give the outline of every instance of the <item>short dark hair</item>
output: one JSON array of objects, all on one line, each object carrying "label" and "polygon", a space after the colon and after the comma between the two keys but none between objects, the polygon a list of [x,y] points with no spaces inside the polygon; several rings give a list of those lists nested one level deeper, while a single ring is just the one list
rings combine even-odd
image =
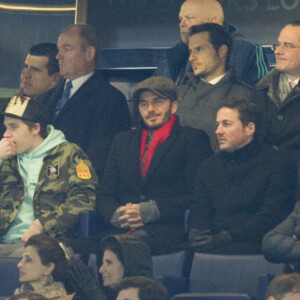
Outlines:
[{"label": "short dark hair", "polygon": [[159,283],[152,279],[142,276],[136,276],[134,277],[128,277],[122,280],[120,284],[117,287],[117,295],[120,291],[125,290],[131,288],[135,288],[139,289],[138,294],[140,300],[168,300],[169,296],[167,290]]},{"label": "short dark hair", "polygon": [[82,50],[85,50],[86,48],[91,46],[95,48],[95,60],[99,57],[101,50],[101,41],[97,34],[95,29],[93,26],[86,24],[74,24],[70,25],[64,29],[63,29],[61,33],[65,33],[73,29],[79,30],[78,31],[81,41],[81,46]]},{"label": "short dark hair", "polygon": [[32,292],[24,292],[22,293],[10,296],[8,299],[9,300],[15,300],[27,298],[29,300],[45,300],[49,299],[44,296],[43,295]]},{"label": "short dark hair", "polygon": [[218,24],[214,23],[205,23],[201,25],[195,25],[189,28],[189,36],[204,32],[208,32],[209,36],[209,40],[213,47],[214,47],[215,51],[218,51],[221,46],[224,45],[228,48],[226,59],[226,66],[228,66],[231,57],[232,47],[232,40],[231,36],[226,30],[224,27]]},{"label": "short dark hair", "polygon": [[48,59],[48,63],[46,66],[48,70],[48,75],[51,75],[59,72],[59,64],[57,59],[56,58],[58,51],[56,44],[52,43],[42,43],[34,45],[30,48],[29,53],[30,55],[39,56],[46,56]]},{"label": "short dark hair", "polygon": [[99,259],[98,264],[100,267],[102,264],[103,263],[99,260],[102,260],[105,250],[109,250],[113,252],[115,254],[122,265],[124,268],[124,262],[123,251],[120,244],[117,239],[113,236],[108,236],[101,241],[101,251],[100,249],[101,255],[97,258]]},{"label": "short dark hair", "polygon": [[289,274],[281,274],[275,277],[270,283],[267,290],[265,297],[265,299],[268,299],[268,297],[272,296],[277,300],[281,300],[284,296],[285,294],[290,293],[300,293],[300,274],[296,273],[293,273]]},{"label": "short dark hair", "polygon": [[[43,123],[39,123],[40,125],[40,129],[39,133],[40,137],[42,137],[44,140],[48,135],[47,125]],[[28,126],[30,130],[35,128],[36,127],[36,123],[33,122],[28,120],[22,120],[22,122]]]},{"label": "short dark hair", "polygon": [[253,101],[246,99],[239,99],[235,98],[231,97],[233,98],[228,98],[224,100],[223,100],[218,109],[219,110],[224,107],[237,110],[239,114],[239,118],[243,126],[248,126],[249,122],[253,122],[255,125],[255,135],[260,129],[262,120],[260,110],[258,106]]},{"label": "short dark hair", "polygon": [[36,248],[39,256],[43,265],[46,265],[52,262],[55,264],[55,268],[52,274],[54,281],[65,281],[68,276],[68,270],[69,272],[67,257],[66,259],[65,253],[57,240],[53,238],[46,234],[38,234],[30,237],[23,247],[32,246]]}]

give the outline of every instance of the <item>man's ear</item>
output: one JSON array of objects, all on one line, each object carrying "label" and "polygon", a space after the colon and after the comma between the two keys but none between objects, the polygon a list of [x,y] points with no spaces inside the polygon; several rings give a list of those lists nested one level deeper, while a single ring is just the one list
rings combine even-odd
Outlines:
[{"label": "man's ear", "polygon": [[175,114],[177,111],[178,106],[178,102],[176,101],[171,101],[171,110],[172,114]]},{"label": "man's ear", "polygon": [[227,56],[228,50],[227,46],[225,45],[221,45],[218,51],[220,57],[225,58]]},{"label": "man's ear", "polygon": [[253,122],[249,122],[247,126],[246,127],[247,131],[247,135],[254,135],[256,128],[255,123]]},{"label": "man's ear", "polygon": [[86,53],[86,58],[88,62],[89,62],[93,61],[95,57],[96,51],[95,47],[89,46],[88,48],[87,46]]},{"label": "man's ear", "polygon": [[41,129],[41,125],[39,123],[35,123],[35,127],[32,128],[33,135],[38,135],[39,134]]}]

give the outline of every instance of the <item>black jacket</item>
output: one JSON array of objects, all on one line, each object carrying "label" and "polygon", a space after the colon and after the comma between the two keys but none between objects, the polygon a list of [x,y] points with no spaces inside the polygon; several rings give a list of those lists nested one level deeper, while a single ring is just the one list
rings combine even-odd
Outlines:
[{"label": "black jacket", "polygon": [[271,229],[283,220],[289,214],[293,207],[297,173],[296,164],[284,153],[271,149],[255,140],[246,146],[231,153],[223,151],[206,160],[199,168],[196,190],[195,200],[191,208],[189,224],[190,229],[196,228],[202,230],[211,229],[215,234],[223,230],[227,231],[233,236],[233,243],[224,249],[218,249],[217,253],[238,254],[260,253],[260,247],[263,236]]},{"label": "black jacket", "polygon": [[274,69],[257,84],[256,89],[260,92],[260,96],[257,100],[257,104],[261,107],[265,130],[266,141],[275,148],[283,149],[291,154],[296,161],[299,169],[300,163],[300,88],[299,83],[291,92],[283,102],[280,101],[278,95],[278,85],[280,72]]},{"label": "black jacket", "polygon": [[104,81],[99,71],[96,70],[92,77],[87,80],[68,101],[53,121],[53,118],[57,102],[61,97],[64,87],[65,81],[62,81],[56,88],[49,105],[52,122],[55,128],[63,131],[68,141],[75,143],[81,147],[87,154],[100,179],[104,171],[107,154],[113,137],[119,132],[130,128],[130,116],[125,96],[118,90],[108,83]]},{"label": "black jacket", "polygon": [[272,262],[279,263],[285,262],[288,263],[300,263],[300,206],[300,202],[297,202],[293,211],[285,220],[265,235],[262,244],[262,249],[263,253],[268,260]]},{"label": "black jacket", "polygon": [[209,143],[208,136],[202,131],[186,127],[180,127],[177,119],[168,139],[157,147],[151,162],[145,180],[142,179],[140,171],[140,159],[141,129],[133,130],[121,133],[116,136],[112,144],[110,152],[108,157],[106,169],[101,183],[97,200],[97,206],[99,214],[103,216],[108,225],[114,212],[118,207],[130,202],[137,203],[152,200],[156,201],[160,214],[160,220],[156,222],[145,224],[143,227],[150,236],[146,241],[149,245],[153,253],[167,252],[172,250],[183,240],[183,218],[184,212],[189,206],[191,200],[197,168],[200,162],[207,158],[212,152]]}]

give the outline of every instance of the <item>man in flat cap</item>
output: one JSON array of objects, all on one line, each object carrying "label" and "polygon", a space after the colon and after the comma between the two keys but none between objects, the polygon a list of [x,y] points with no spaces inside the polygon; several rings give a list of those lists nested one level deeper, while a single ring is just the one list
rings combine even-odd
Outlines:
[{"label": "man in flat cap", "polygon": [[76,145],[67,142],[62,132],[45,123],[45,109],[39,101],[32,100],[28,97],[15,96],[11,99],[4,112],[4,124],[6,128],[3,139],[9,140],[15,144],[16,155],[3,161],[0,167],[0,256],[20,256],[23,247],[22,242],[26,242],[32,235],[43,232],[59,239],[71,238],[76,236],[78,215],[81,210],[93,210],[95,206],[96,187],[98,183],[98,178],[85,153]]},{"label": "man in flat cap", "polygon": [[101,183],[97,200],[97,208],[100,215],[104,218],[110,232],[115,232],[133,234],[143,239],[150,247],[153,254],[163,253],[176,249],[183,240],[183,228],[184,212],[189,206],[193,189],[198,164],[212,154],[209,139],[206,133],[200,130],[179,126],[179,121],[176,115],[177,105],[177,89],[175,84],[172,80],[162,77],[151,77],[134,86],[131,94],[133,102],[137,106],[140,117],[140,126],[136,129],[120,133],[114,139],[110,151],[104,175]]}]

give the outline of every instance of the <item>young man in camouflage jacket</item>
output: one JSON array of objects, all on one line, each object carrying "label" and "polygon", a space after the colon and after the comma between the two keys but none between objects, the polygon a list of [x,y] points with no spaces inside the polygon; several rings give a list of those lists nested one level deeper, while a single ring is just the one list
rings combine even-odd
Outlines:
[{"label": "young man in camouflage jacket", "polygon": [[43,232],[59,239],[71,238],[76,236],[76,227],[79,212],[83,210],[93,210],[95,206],[95,196],[98,179],[92,166],[83,150],[76,145],[67,142],[62,132],[54,129],[51,125],[46,126],[43,120],[44,109],[39,102],[29,98],[13,97],[4,111],[4,124],[6,128],[3,139],[10,140],[12,156],[2,162],[0,169],[0,244],[0,256],[18,256],[23,247],[21,243],[27,241],[32,235]]}]

